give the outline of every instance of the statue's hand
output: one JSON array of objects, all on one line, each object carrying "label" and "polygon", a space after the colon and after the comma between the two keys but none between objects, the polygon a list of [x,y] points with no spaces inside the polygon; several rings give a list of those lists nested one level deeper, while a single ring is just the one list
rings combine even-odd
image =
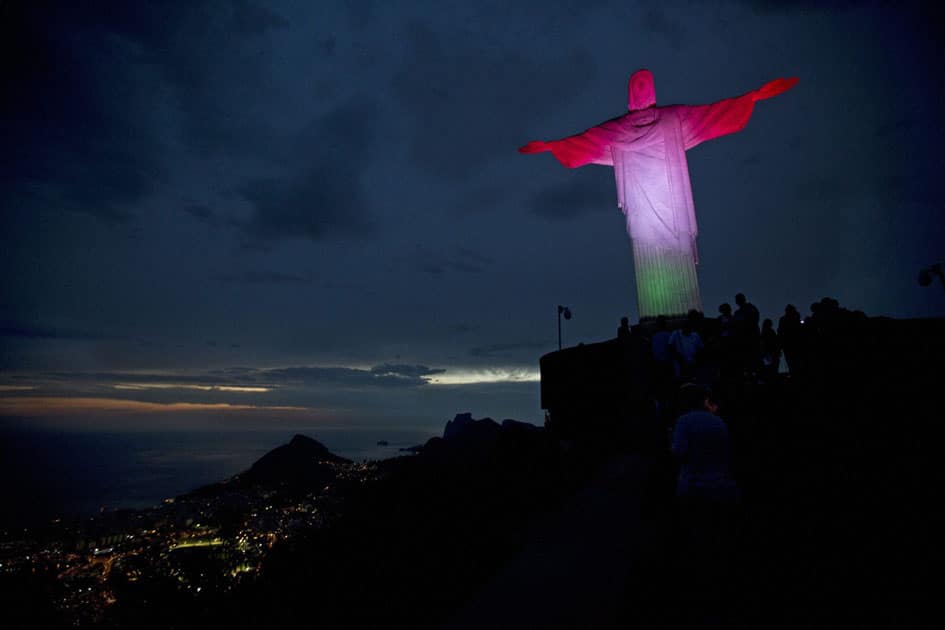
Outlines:
[{"label": "statue's hand", "polygon": [[766,84],[752,93],[755,101],[771,98],[789,90],[800,80],[796,77],[786,79],[781,77]]},{"label": "statue's hand", "polygon": [[553,149],[549,143],[542,141],[532,141],[518,149],[519,153],[528,154],[546,152]]}]

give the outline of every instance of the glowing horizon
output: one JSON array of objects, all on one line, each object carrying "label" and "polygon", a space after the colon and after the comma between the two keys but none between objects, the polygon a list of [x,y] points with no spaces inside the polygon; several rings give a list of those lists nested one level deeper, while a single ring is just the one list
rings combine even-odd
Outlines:
[{"label": "glowing horizon", "polygon": [[39,416],[53,414],[83,414],[95,412],[105,413],[114,412],[139,413],[220,411],[267,411],[290,412],[314,412],[313,408],[297,406],[274,406],[222,403],[209,403],[175,402],[165,403],[101,397],[18,396],[17,397],[0,398],[0,416]]},{"label": "glowing horizon", "polygon": [[120,383],[111,386],[115,389],[122,390],[142,391],[153,389],[161,390],[178,389],[202,391],[214,391],[244,393],[263,393],[272,391],[275,387],[253,386],[211,385],[188,384],[182,383]]},{"label": "glowing horizon", "polygon": [[444,373],[433,376],[427,378],[427,383],[435,386],[454,385],[516,383],[536,382],[540,381],[540,373],[537,369],[523,368],[460,368],[452,370],[447,367]]}]

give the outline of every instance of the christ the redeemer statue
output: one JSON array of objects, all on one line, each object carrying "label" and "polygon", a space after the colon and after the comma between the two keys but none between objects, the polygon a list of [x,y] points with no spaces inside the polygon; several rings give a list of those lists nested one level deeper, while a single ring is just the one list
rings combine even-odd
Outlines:
[{"label": "christ the redeemer statue", "polygon": [[551,152],[566,167],[573,168],[591,164],[611,165],[615,171],[618,207],[624,212],[633,251],[640,318],[686,314],[690,309],[703,310],[695,268],[698,258],[696,246],[697,226],[685,151],[705,141],[742,130],[752,114],[755,102],[781,94],[797,83],[797,79],[777,79],[747,94],[706,105],[691,106],[683,105],[657,106],[652,73],[644,68],[631,75],[628,88],[628,113],[591,128],[579,134],[558,140],[531,142],[518,150],[523,153]]}]

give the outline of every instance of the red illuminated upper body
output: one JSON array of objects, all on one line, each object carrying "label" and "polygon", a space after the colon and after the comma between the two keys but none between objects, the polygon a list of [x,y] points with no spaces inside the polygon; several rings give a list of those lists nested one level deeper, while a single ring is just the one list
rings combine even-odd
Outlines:
[{"label": "red illuminated upper body", "polygon": [[687,150],[705,141],[741,130],[747,124],[756,101],[773,97],[788,90],[798,82],[797,78],[784,79],[780,78],[742,96],[722,100],[712,104],[692,106],[684,105],[656,106],[655,94],[652,73],[644,69],[636,72],[631,76],[628,87],[628,113],[605,122],[573,136],[551,141],[533,141],[519,148],[520,153],[536,153],[550,151],[566,167],[573,168],[592,163],[613,166],[613,147],[646,147],[650,130],[658,120],[666,114],[673,113],[677,118],[681,127],[683,145]]}]

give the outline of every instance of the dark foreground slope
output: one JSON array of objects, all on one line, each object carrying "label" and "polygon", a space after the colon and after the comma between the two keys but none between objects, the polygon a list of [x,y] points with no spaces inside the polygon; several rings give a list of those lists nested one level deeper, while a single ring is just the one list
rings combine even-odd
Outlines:
[{"label": "dark foreground slope", "polygon": [[576,485],[578,469],[563,455],[557,443],[543,429],[506,421],[502,426],[488,419],[476,421],[458,416],[444,437],[429,441],[418,456],[386,462],[384,479],[353,499],[338,525],[316,531],[308,537],[285,546],[267,562],[265,583],[253,590],[244,617],[251,625],[272,623],[359,627],[435,627],[482,585],[522,546],[529,523],[544,516]]},{"label": "dark foreground slope", "polygon": [[706,576],[719,575],[680,556],[680,522],[670,503],[652,506],[647,515],[656,540],[636,582],[628,587],[627,617],[649,628],[701,626],[708,618],[730,627],[922,627],[929,612],[940,618],[933,604],[939,598],[936,585],[945,560],[945,544],[938,507],[945,484],[941,450],[945,443],[943,371],[945,352],[945,319],[899,321],[871,317],[823,331],[809,353],[805,372],[773,384],[721,383],[719,394],[733,441],[735,471],[744,494],[743,510],[734,530],[736,545],[718,584],[706,584]]}]

